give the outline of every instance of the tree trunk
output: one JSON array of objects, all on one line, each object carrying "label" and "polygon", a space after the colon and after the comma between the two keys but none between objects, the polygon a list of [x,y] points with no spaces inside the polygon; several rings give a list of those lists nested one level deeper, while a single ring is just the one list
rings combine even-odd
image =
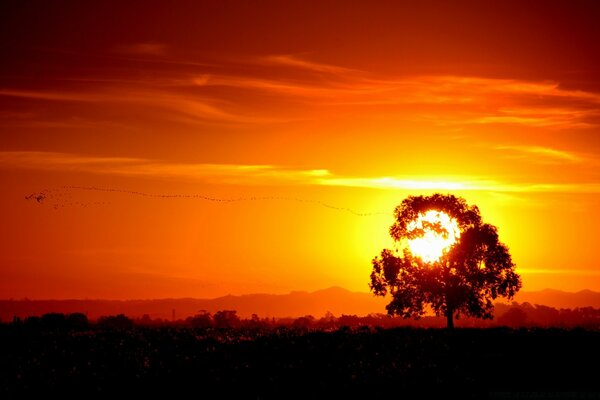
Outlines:
[{"label": "tree trunk", "polygon": [[453,314],[453,310],[449,308],[446,312],[447,324],[447,329],[450,331],[454,329]]}]

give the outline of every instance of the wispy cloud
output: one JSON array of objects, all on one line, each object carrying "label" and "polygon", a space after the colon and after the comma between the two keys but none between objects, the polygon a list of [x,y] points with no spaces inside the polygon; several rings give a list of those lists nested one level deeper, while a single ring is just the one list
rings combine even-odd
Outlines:
[{"label": "wispy cloud", "polygon": [[264,65],[289,67],[308,71],[331,74],[337,74],[360,73],[361,71],[354,69],[323,63],[308,60],[289,53],[288,55],[272,55],[261,57],[254,59],[256,63]]},{"label": "wispy cloud", "polygon": [[600,271],[596,270],[566,269],[555,269],[533,268],[519,268],[518,266],[517,270],[519,273],[527,275],[551,275],[590,276],[600,276]]},{"label": "wispy cloud", "polygon": [[468,176],[439,179],[428,177],[377,177],[341,176],[323,168],[305,169],[273,165],[251,165],[195,163],[175,163],[141,158],[88,156],[64,153],[4,151],[0,153],[0,168],[9,168],[65,171],[96,174],[105,174],[149,178],[175,178],[204,181],[219,184],[252,185],[279,185],[283,184],[310,185],[413,191],[480,191],[504,193],[600,193],[600,182],[577,183],[543,182],[525,183],[505,182]]},{"label": "wispy cloud", "polygon": [[0,153],[0,164],[20,168],[40,169],[49,168],[61,169],[64,167],[79,167],[94,166],[132,164],[143,162],[145,159],[124,157],[104,157],[81,155],[66,153],[31,151],[4,151]]},{"label": "wispy cloud", "polygon": [[51,91],[0,89],[0,96],[24,98],[35,100],[67,102],[100,103],[117,105],[125,103],[135,106],[151,107],[160,110],[166,110],[179,120],[185,119],[189,123],[208,121],[228,123],[262,123],[279,122],[279,120],[265,116],[258,116],[246,113],[230,111],[226,108],[235,108],[228,102],[208,96],[194,95],[165,90],[164,88],[148,87],[144,88],[128,85],[113,85],[85,91]]},{"label": "wispy cloud", "polygon": [[572,163],[576,163],[584,161],[583,157],[575,153],[563,150],[540,146],[531,146],[509,145],[503,145],[494,147],[498,150],[506,151],[510,153],[511,157],[516,157],[533,159],[544,163],[549,162],[551,163],[556,162],[562,163],[567,162]]},{"label": "wispy cloud", "polygon": [[468,183],[439,180],[426,180],[406,179],[390,177],[377,177],[373,178],[359,177],[327,177],[318,180],[318,184],[329,186],[338,186],[364,188],[391,189],[414,190],[472,190],[476,188]]},{"label": "wispy cloud", "polygon": [[331,178],[321,179],[318,183],[323,185],[353,187],[362,188],[412,190],[472,191],[504,192],[513,193],[538,192],[565,192],[598,193],[600,190],[600,184],[595,183],[577,184],[549,183],[506,183],[493,180],[480,179],[468,177],[443,180],[430,180],[426,177],[419,179],[411,179],[391,177],[333,177]]},{"label": "wispy cloud", "polygon": [[[371,114],[381,112],[393,113],[394,118],[422,121],[436,125],[460,127],[468,125],[517,125],[548,129],[574,129],[600,126],[600,94],[565,88],[556,82],[445,75],[389,76],[313,61],[294,55],[271,55],[241,61],[210,64],[187,65],[178,60],[170,71],[161,71],[151,78],[125,80],[111,79],[82,81],[70,89],[61,88],[45,89],[0,88],[0,96],[24,98],[41,101],[91,102],[140,104],[162,110],[172,118],[188,123],[209,121],[242,124],[261,124],[302,119],[308,109],[330,109],[334,111],[340,109]],[[161,44],[143,43],[123,47],[130,53],[160,55],[165,52]],[[283,100],[269,102],[269,107],[263,107],[264,94]],[[170,61],[167,56],[154,58]]]},{"label": "wispy cloud", "polygon": [[479,191],[505,193],[600,193],[600,183],[594,182],[572,184],[568,183],[538,182],[534,183],[504,182],[491,179],[483,179],[476,177],[459,177],[441,180],[433,180],[429,177],[418,178],[414,177],[409,179],[401,177],[342,177],[333,176],[323,179],[319,179],[317,183],[322,185],[393,190],[420,191],[440,190],[445,191]]},{"label": "wispy cloud", "polygon": [[330,175],[329,171],[322,169],[299,169],[268,165],[211,164],[207,163],[175,163],[139,158],[117,157],[103,157],[80,155],[65,153],[28,151],[0,152],[0,166],[6,168],[65,171],[153,178],[177,178],[199,180],[227,184],[269,184],[306,183],[318,178]]},{"label": "wispy cloud", "polygon": [[[199,75],[191,80],[194,85],[201,87],[223,86],[233,88],[240,88],[272,93],[288,99],[329,107],[397,106],[400,111],[408,109],[413,118],[430,121],[439,125],[463,125],[500,124],[521,125],[544,128],[583,128],[597,125],[600,121],[600,94],[563,88],[556,82],[437,75],[429,76],[411,76],[398,78],[379,76],[357,70],[316,63],[291,56],[270,56],[260,60],[272,67],[292,67],[303,71],[318,72],[318,76],[292,74],[282,75],[276,79],[250,75],[210,74]],[[439,107],[432,112],[430,106]]]},{"label": "wispy cloud", "polygon": [[98,99],[84,93],[70,92],[72,93],[64,92],[60,92],[48,90],[30,90],[8,89],[0,89],[0,96],[23,98],[37,100],[60,101],[73,101],[77,102],[98,101]]}]

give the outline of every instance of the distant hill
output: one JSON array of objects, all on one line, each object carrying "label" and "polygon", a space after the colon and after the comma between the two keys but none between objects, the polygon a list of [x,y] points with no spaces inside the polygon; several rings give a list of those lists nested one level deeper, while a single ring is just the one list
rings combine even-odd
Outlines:
[{"label": "distant hill", "polygon": [[584,290],[576,292],[568,292],[552,289],[545,289],[540,291],[524,292],[520,292],[515,297],[514,301],[521,303],[528,302],[532,304],[538,304],[556,308],[573,308],[590,306],[596,308],[600,308],[600,292],[596,292],[589,290]]},{"label": "distant hill", "polygon": [[296,317],[310,315],[319,317],[330,311],[335,315],[347,314],[366,315],[370,313],[385,312],[385,299],[376,297],[369,293],[352,292],[338,287],[334,287],[313,292],[295,291],[288,294],[265,294],[231,295],[210,299],[183,298],[179,299],[121,300],[0,300],[0,319],[4,321],[11,320],[14,315],[21,317],[33,315],[39,315],[50,312],[60,312],[64,313],[85,312],[91,320],[103,315],[123,313],[132,317],[138,317],[147,314],[152,318],[172,319],[172,310],[175,310],[175,319],[184,318],[196,314],[201,310],[212,312],[225,309],[236,310],[241,317],[249,317],[254,313],[262,317]]},{"label": "distant hill", "polygon": [[[338,317],[342,314],[353,315],[366,315],[372,313],[384,313],[387,300],[365,292],[351,292],[338,286],[312,292],[295,291],[288,294],[252,294],[235,296],[231,295],[210,299],[183,298],[179,299],[122,300],[0,300],[0,320],[9,321],[15,316],[23,317],[51,312],[71,313],[76,312],[86,313],[90,319],[96,319],[100,316],[123,313],[131,317],[139,317],[147,313],[151,318],[171,319],[175,309],[175,319],[182,319],[204,310],[212,313],[223,309],[236,310],[241,317],[249,317],[254,313],[262,317],[297,317],[307,315],[320,317],[329,311]],[[547,289],[541,291],[519,293],[515,300],[520,303],[540,304],[556,308],[572,308],[590,306],[600,309],[600,293],[587,290],[573,293]]]}]

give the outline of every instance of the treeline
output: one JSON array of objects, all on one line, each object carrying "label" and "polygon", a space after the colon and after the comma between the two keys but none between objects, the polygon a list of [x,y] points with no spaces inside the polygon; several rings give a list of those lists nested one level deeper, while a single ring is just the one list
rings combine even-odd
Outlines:
[{"label": "treeline", "polygon": [[506,326],[515,328],[522,327],[557,327],[561,328],[582,327],[590,329],[600,329],[600,308],[585,307],[570,309],[567,308],[559,309],[542,305],[533,305],[529,303],[524,303],[520,304],[514,303],[512,306],[500,304],[496,305],[495,312],[496,317],[492,323],[498,326]]},{"label": "treeline", "polygon": [[[139,318],[131,318],[123,314],[101,317],[96,321],[90,321],[84,313],[63,314],[59,313],[48,313],[41,316],[33,316],[22,319],[15,316],[11,324],[33,329],[52,330],[121,329],[129,329],[135,327],[164,327],[231,329],[245,328],[267,330],[282,327],[304,330],[333,330],[345,327],[353,328],[366,327],[375,327],[390,328],[407,326],[428,328],[445,327],[445,317],[427,316],[417,320],[389,316],[385,314],[371,314],[366,316],[346,315],[335,316],[329,313],[319,318],[309,315],[297,318],[262,318],[255,314],[248,318],[241,319],[235,310],[223,310],[213,313],[201,311],[192,317],[177,320],[153,319],[147,314]],[[494,319],[486,320],[470,318],[457,318],[456,327],[473,327],[477,328],[500,327],[523,328],[544,327],[600,329],[600,309],[589,307],[570,309],[560,309],[539,305],[513,303],[512,305],[496,304]]]}]

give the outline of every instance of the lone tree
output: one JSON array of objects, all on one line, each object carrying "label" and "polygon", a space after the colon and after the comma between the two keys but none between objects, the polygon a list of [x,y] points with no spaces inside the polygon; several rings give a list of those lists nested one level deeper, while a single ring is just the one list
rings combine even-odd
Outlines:
[{"label": "lone tree", "polygon": [[511,299],[521,287],[520,277],[516,272],[507,246],[500,242],[496,226],[483,223],[479,210],[476,206],[469,206],[464,199],[453,195],[434,194],[430,196],[408,196],[394,211],[395,221],[390,228],[390,234],[397,245],[395,250],[384,249],[379,256],[373,259],[370,288],[378,296],[391,295],[391,301],[386,307],[388,314],[417,318],[423,316],[428,305],[437,315],[446,315],[448,329],[454,329],[453,319],[462,315],[487,319],[492,319],[493,300],[500,296]]}]

